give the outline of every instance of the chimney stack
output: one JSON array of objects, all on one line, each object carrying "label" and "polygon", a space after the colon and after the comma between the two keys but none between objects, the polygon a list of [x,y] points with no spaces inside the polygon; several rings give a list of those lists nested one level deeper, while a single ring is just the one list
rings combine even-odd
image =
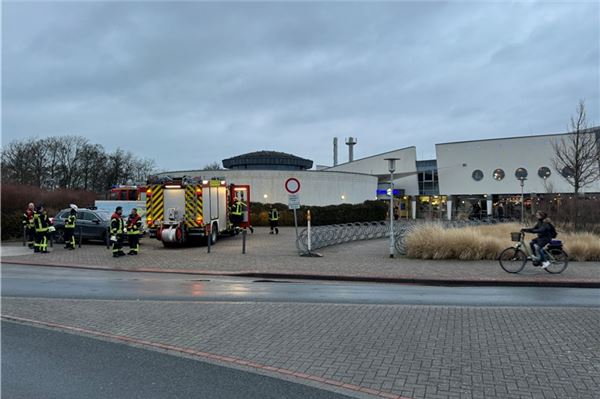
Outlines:
[{"label": "chimney stack", "polygon": [[346,145],[348,145],[348,154],[349,162],[352,162],[353,160],[353,146],[357,144],[357,139],[352,137],[348,137],[350,138],[346,138]]},{"label": "chimney stack", "polygon": [[333,166],[337,166],[338,164],[338,141],[337,137],[334,137],[333,142]]}]

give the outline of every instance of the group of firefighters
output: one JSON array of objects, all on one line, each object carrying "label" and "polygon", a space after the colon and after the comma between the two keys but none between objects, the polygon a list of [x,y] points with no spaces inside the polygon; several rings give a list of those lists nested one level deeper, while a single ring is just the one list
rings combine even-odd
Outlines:
[{"label": "group of firefighters", "polygon": [[[126,255],[123,249],[124,238],[126,233],[128,239],[130,250],[128,255],[137,255],[139,252],[139,237],[142,231],[142,220],[135,207],[133,208],[126,221],[122,217],[122,207],[118,206],[111,217],[110,226],[110,240],[112,244],[112,249],[113,257],[118,257]],[[28,246],[33,249],[35,253],[48,253],[48,247],[49,235],[56,230],[50,221],[43,204],[36,206],[30,202],[22,217],[22,224],[24,227]],[[65,249],[71,250],[75,250],[75,231],[77,220],[77,206],[72,203],[70,213],[65,220],[64,231],[64,235]]]},{"label": "group of firefighters", "polygon": [[[130,249],[128,255],[139,255],[139,238],[142,232],[142,220],[135,207],[125,221],[122,216],[123,208],[119,205],[111,216],[110,227],[110,240],[112,244],[113,257],[120,257],[127,254],[123,251],[124,236],[127,235]],[[28,246],[33,249],[35,253],[48,253],[48,236],[55,231],[42,203],[36,207],[33,203],[29,203],[22,217],[22,223],[24,227]],[[70,212],[65,221],[64,234],[65,249],[75,250],[75,230],[77,222],[77,206],[72,204]],[[246,205],[243,201],[236,201],[230,208],[230,220],[235,225],[239,225],[242,220]],[[278,224],[279,214],[277,209],[271,206],[268,213],[270,229],[270,234],[279,234]],[[252,233],[254,228],[249,226]]]}]

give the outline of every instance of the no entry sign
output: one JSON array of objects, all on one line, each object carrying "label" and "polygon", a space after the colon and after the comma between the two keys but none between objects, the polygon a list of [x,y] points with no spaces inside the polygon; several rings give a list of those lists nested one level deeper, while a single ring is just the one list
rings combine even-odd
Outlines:
[{"label": "no entry sign", "polygon": [[298,179],[294,178],[288,178],[285,183],[285,190],[290,194],[295,194],[299,192],[300,190],[300,183]]}]

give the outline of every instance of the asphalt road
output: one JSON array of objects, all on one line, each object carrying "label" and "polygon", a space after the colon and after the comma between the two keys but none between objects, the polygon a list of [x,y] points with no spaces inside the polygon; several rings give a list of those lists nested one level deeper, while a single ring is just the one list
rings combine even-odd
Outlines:
[{"label": "asphalt road", "polygon": [[2,339],[2,397],[16,399],[42,398],[46,399],[115,398],[141,399],[190,398],[275,399],[290,398],[341,399],[346,396],[315,388],[257,374],[166,354],[66,333],[9,322],[1,322]]},{"label": "asphalt road", "polygon": [[106,271],[13,265],[2,264],[2,296],[85,299],[209,301],[248,302],[287,302],[365,304],[403,304],[481,306],[600,306],[600,289],[544,287],[463,287],[430,286],[372,283],[323,282],[290,280],[264,280],[210,276]]}]

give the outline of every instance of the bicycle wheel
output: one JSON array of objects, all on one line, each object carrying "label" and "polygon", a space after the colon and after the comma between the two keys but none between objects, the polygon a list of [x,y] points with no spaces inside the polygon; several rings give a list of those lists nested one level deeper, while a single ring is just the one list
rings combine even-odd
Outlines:
[{"label": "bicycle wheel", "polygon": [[568,255],[561,249],[556,248],[554,249],[546,250],[546,252],[550,254],[549,260],[550,264],[545,270],[550,273],[555,274],[561,273],[567,268],[568,264]]},{"label": "bicycle wheel", "polygon": [[527,257],[525,253],[521,250],[513,247],[511,247],[502,251],[498,259],[501,266],[506,272],[511,273],[518,273],[524,268],[527,261]]}]

